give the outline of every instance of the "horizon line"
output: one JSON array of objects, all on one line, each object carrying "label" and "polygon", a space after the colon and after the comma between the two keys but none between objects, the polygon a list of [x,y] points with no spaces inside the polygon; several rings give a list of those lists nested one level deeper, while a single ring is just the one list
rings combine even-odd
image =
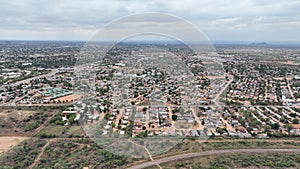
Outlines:
[{"label": "horizon line", "polygon": [[[270,41],[266,40],[267,41],[261,40],[210,40],[211,43],[214,44],[218,45],[223,44],[229,44],[227,45],[233,44],[240,45],[238,44],[245,45],[252,45],[265,43],[267,45],[300,45],[300,39],[299,41],[279,40],[274,40]],[[76,40],[72,39],[68,40],[59,39],[55,40],[51,39],[43,39],[45,40],[37,39],[0,39],[0,42],[7,41],[11,41],[28,42],[32,41],[33,42],[88,42],[88,40]],[[143,40],[128,40],[123,42],[175,42],[172,40],[160,40],[150,39],[147,39]],[[115,42],[113,41],[98,41],[101,42]]]}]

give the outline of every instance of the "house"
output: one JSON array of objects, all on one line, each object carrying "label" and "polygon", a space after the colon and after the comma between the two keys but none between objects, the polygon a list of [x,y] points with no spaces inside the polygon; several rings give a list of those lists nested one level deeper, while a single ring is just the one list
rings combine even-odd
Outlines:
[{"label": "house", "polygon": [[107,135],[108,133],[107,129],[106,131],[105,129],[102,134],[103,135]]},{"label": "house", "polygon": [[268,135],[265,133],[261,133],[256,136],[259,138],[268,138]]},{"label": "house", "polygon": [[236,128],[238,132],[239,131],[241,133],[247,133],[247,132],[246,128],[242,126],[239,126]]},{"label": "house", "polygon": [[252,128],[254,129],[250,132],[253,134],[257,134],[261,131],[260,130],[256,128]]},{"label": "house", "polygon": [[190,133],[191,136],[196,136],[196,137],[200,136],[197,130],[191,130]]},{"label": "house", "polygon": [[63,111],[62,114],[63,117],[67,118],[67,116],[73,114],[77,114],[77,111]]}]

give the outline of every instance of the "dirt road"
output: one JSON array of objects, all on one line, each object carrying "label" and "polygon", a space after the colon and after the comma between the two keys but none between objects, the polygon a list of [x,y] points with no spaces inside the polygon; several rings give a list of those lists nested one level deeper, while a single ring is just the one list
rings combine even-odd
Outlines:
[{"label": "dirt road", "polygon": [[229,81],[227,81],[225,86],[222,87],[222,88],[213,99],[212,101],[214,102],[216,106],[220,106],[219,102],[220,98],[220,97],[223,93],[233,81],[234,79],[235,78],[231,77],[230,76]]}]

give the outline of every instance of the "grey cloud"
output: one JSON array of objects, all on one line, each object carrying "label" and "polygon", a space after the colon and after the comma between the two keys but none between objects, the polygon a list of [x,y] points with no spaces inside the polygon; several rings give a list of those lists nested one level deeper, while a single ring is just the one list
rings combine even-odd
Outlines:
[{"label": "grey cloud", "polygon": [[[48,34],[50,38],[54,35],[59,35],[63,39],[73,38],[71,33],[64,35],[62,34],[67,31],[81,33],[87,38],[90,32],[95,31],[111,21],[120,17],[132,14],[147,12],[159,12],[168,13],[186,19],[205,31],[210,36],[215,39],[227,39],[232,34],[234,38],[249,40],[253,37],[261,37],[267,39],[274,39],[274,36],[265,37],[270,33],[265,33],[273,27],[281,29],[269,31],[275,34],[279,34],[287,30],[291,32],[295,32],[300,29],[299,22],[300,24],[300,2],[296,0],[244,0],[240,1],[236,0],[219,0],[215,1],[207,0],[184,0],[186,1],[178,0],[165,1],[159,0],[147,0],[143,1],[133,0],[116,0],[108,1],[102,0],[98,1],[94,0],[90,1],[78,0],[42,0],[38,1],[32,0],[14,0],[16,1],[3,0],[0,6],[0,27],[2,31],[0,34],[0,39],[12,37],[16,34],[21,35],[20,39],[35,35],[43,31]],[[150,18],[145,18],[145,22],[152,23],[167,22],[160,18],[152,20],[146,20]],[[300,40],[300,35],[293,35],[294,40]],[[236,36],[244,34],[252,34],[254,36]],[[286,35],[287,39],[291,39],[291,35]],[[280,34],[279,40],[283,38]],[[22,31],[25,31],[22,37]],[[148,24],[140,24],[144,26]]]}]

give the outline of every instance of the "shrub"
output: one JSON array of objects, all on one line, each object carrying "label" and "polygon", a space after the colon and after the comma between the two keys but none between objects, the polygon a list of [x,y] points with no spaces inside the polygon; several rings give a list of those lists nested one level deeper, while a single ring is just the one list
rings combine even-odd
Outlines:
[{"label": "shrub", "polygon": [[35,121],[31,123],[26,125],[24,129],[25,132],[30,131],[38,127],[39,126],[38,122]]},{"label": "shrub", "polygon": [[172,120],[175,121],[177,120],[178,116],[176,115],[172,115]]},{"label": "shrub", "polygon": [[295,124],[299,124],[299,119],[295,118],[293,120],[294,125]]}]

